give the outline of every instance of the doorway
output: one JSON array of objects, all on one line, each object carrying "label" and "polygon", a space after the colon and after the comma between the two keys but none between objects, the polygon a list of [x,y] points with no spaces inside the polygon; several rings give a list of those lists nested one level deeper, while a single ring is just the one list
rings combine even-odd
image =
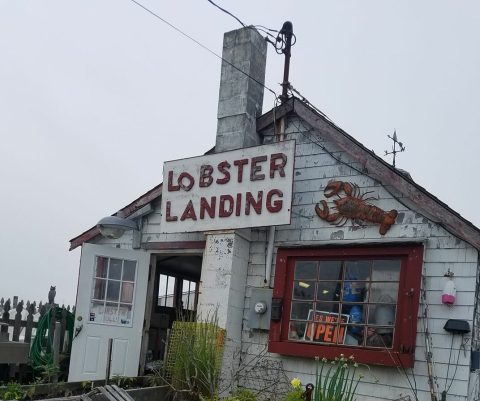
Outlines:
[{"label": "doorway", "polygon": [[153,294],[154,298],[151,313],[148,343],[147,360],[165,360],[170,331],[175,320],[195,318],[197,307],[202,261],[202,255],[182,254],[161,254],[156,256],[155,281]]}]

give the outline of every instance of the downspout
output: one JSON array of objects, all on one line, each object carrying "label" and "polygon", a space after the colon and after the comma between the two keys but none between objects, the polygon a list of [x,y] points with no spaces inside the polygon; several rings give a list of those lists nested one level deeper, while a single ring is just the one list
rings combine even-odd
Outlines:
[{"label": "downspout", "polygon": [[[276,226],[273,225],[269,227],[267,250],[265,268],[264,287],[270,287],[270,282],[272,269],[273,253],[275,237]],[[280,142],[284,141],[285,123],[285,119],[283,116],[278,123],[278,141]],[[274,124],[277,124],[276,120]]]}]

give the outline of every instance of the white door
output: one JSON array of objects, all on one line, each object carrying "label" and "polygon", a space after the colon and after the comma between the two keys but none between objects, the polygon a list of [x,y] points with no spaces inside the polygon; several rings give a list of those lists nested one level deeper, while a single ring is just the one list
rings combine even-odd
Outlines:
[{"label": "white door", "polygon": [[146,252],[120,249],[102,245],[95,245],[86,243],[82,247],[77,295],[74,337],[72,347],[68,381],[85,381],[105,378],[107,364],[109,339],[113,339],[110,376],[137,376],[138,372],[149,270],[150,255]]}]

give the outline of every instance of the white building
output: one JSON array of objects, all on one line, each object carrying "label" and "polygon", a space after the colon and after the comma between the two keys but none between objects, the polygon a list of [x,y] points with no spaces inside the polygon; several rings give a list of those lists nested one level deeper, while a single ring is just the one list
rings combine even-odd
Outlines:
[{"label": "white building", "polygon": [[[69,380],[88,380],[104,377],[108,339],[113,338],[112,375],[136,376],[141,370],[149,349],[156,359],[162,356],[163,342],[179,308],[196,305],[200,315],[218,307],[219,323],[227,332],[223,370],[234,369],[259,354],[281,363],[288,377],[301,377],[303,384],[313,380],[315,370],[314,356],[333,358],[343,353],[371,366],[358,390],[359,399],[398,399],[405,396],[425,401],[446,391],[447,400],[475,400],[480,396],[478,374],[478,351],[477,300],[480,230],[412,180],[409,175],[392,167],[336,126],[308,103],[292,96],[279,107],[261,115],[265,67],[266,43],[257,31],[247,28],[225,34],[223,58],[247,72],[255,81],[223,62],[221,79],[216,147],[203,158],[172,163],[172,178],[130,203],[117,214],[139,222],[139,230],[127,231],[118,239],[103,238],[96,226],[71,240],[71,249],[82,246],[77,299],[77,335],[73,343]],[[187,175],[178,181],[181,172],[196,167],[198,162],[216,167],[211,171],[200,170],[200,180],[191,186]],[[455,304],[442,304],[442,293],[451,271],[457,290]],[[444,326],[450,318],[469,326],[469,333],[445,331]],[[159,296],[176,296],[173,307],[158,304]],[[212,185],[208,198],[202,194],[202,176],[204,187]],[[194,291],[194,303],[181,295]],[[293,180],[292,198],[289,202],[289,180]],[[294,141],[294,163],[288,152]],[[275,229],[265,226],[273,220],[278,224]],[[263,301],[267,306],[265,315],[260,313]],[[258,145],[273,145],[269,148],[249,148]]]}]

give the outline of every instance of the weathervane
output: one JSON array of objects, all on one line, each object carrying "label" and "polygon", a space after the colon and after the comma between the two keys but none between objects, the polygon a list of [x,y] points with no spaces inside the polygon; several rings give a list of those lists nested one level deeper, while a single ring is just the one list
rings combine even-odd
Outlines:
[{"label": "weathervane", "polygon": [[[393,142],[392,151],[388,152],[389,151],[385,151],[385,156],[392,154],[393,154],[393,167],[395,167],[396,161],[396,154],[405,151],[405,146],[404,148],[403,143],[397,140],[396,130],[394,130],[394,132],[393,136],[387,135],[387,137],[391,139]],[[396,144],[397,145],[398,144],[399,145],[399,149],[397,150]]]}]

